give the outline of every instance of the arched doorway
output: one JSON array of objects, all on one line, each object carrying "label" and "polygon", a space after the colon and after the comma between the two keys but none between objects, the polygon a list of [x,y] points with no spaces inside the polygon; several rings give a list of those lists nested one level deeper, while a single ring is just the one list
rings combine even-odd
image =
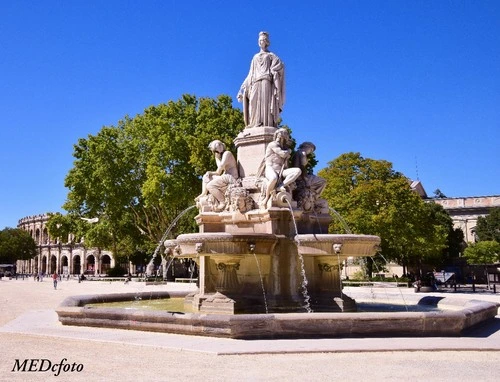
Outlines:
[{"label": "arched doorway", "polygon": [[73,273],[78,275],[82,273],[81,264],[81,259],[80,255],[77,255],[73,256]]},{"label": "arched doorway", "polygon": [[68,275],[70,271],[69,272],[68,260],[67,256],[62,256],[61,259],[61,274],[66,275]]},{"label": "arched doorway", "polygon": [[96,260],[94,255],[88,255],[86,261],[86,268],[85,273],[88,274],[94,275],[96,270]]},{"label": "arched doorway", "polygon": [[52,273],[57,272],[57,259],[55,255],[52,255],[50,259],[50,274],[54,274]]},{"label": "arched doorway", "polygon": [[44,255],[41,260],[42,261],[41,265],[40,270],[43,274],[47,273],[47,257]]},{"label": "arched doorway", "polygon": [[103,255],[101,259],[101,272],[107,274],[109,270],[111,267],[111,259],[109,255]]},{"label": "arched doorway", "polygon": [[49,238],[48,229],[46,228],[43,229],[42,240],[42,244],[47,245],[45,244],[49,244]]}]

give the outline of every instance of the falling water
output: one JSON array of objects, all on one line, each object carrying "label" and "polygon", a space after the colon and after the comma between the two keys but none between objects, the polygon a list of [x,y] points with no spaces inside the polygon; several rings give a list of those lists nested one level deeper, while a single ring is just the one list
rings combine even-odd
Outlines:
[{"label": "falling water", "polygon": [[[380,271],[382,271],[377,264],[372,256],[369,256],[372,261],[372,263],[375,267],[378,273],[383,273]],[[372,299],[375,299],[375,292],[373,288],[374,288],[375,284],[373,283],[371,283],[371,291]],[[389,297],[386,289],[384,287],[385,296],[386,294],[386,298],[389,302]]]},{"label": "falling water", "polygon": [[[301,255],[298,250],[297,252],[300,263],[300,267],[302,279],[302,285],[301,283],[302,290],[302,294],[304,298],[304,307],[308,313],[312,313],[313,311],[310,305],[310,297],[307,289],[308,281],[306,276],[304,260],[302,254]],[[285,199],[289,207],[289,211],[290,211],[295,230],[295,239],[298,247],[301,242],[297,239],[298,231],[292,207],[288,199]]]},{"label": "falling water", "polygon": [[340,260],[340,251],[335,251],[337,255],[338,262],[338,266],[340,290],[340,297],[343,298],[343,289],[342,280],[340,276],[341,275]]},{"label": "falling water", "polygon": [[[398,284],[397,280],[396,282],[396,287],[398,290],[400,294],[406,309],[407,312],[408,310],[408,306],[405,299],[402,291]],[[389,263],[385,257],[380,253],[379,254],[386,263],[387,266]]]},{"label": "falling water", "polygon": [[316,219],[317,225],[318,223],[319,233],[322,234],[322,229],[318,216],[316,211],[314,211],[314,215]]},{"label": "falling water", "polygon": [[190,282],[191,283],[193,279],[194,274],[196,267],[195,262],[191,260],[191,264],[189,266]]},{"label": "falling water", "polygon": [[266,294],[264,285],[260,265],[257,256],[254,251],[250,251],[253,253],[257,266],[257,267],[259,274],[261,285],[262,290],[265,309],[266,314],[268,314],[268,308]]},{"label": "falling water", "polygon": [[344,229],[347,234],[352,234],[352,233],[349,227],[341,215],[334,209],[330,207],[329,210],[334,213],[334,215],[338,218],[336,219],[340,222]]},{"label": "falling water", "polygon": [[[196,207],[196,205],[192,205],[181,212],[172,222],[166,230],[159,242],[153,254],[152,258],[148,264],[146,268],[146,274],[152,265],[153,267],[153,263],[158,254],[160,249],[164,242],[167,238],[171,231],[175,226],[181,217],[185,215],[188,211],[195,207]],[[170,262],[169,262],[165,271],[166,272],[167,272],[172,262],[173,258],[172,258]]]},{"label": "falling water", "polygon": [[[339,222],[340,222],[344,229],[347,234],[352,234],[352,233],[348,225],[341,215],[333,208],[330,207],[329,209],[336,217]],[[343,290],[342,280],[340,276],[341,272],[340,265],[340,252],[336,252],[337,254],[338,263],[339,277],[341,299],[343,294],[342,290]]]},{"label": "falling water", "polygon": [[174,260],[174,259],[180,254],[174,251],[174,255],[171,258],[167,264],[165,268],[165,276],[163,277],[166,277],[168,271],[172,265],[172,264]]},{"label": "falling water", "polygon": [[[402,291],[400,287],[399,287],[396,282],[396,288],[398,289],[399,293],[401,296],[406,311],[409,311],[408,305],[405,299]],[[377,297],[374,289],[375,285],[375,283],[371,283],[370,290],[372,300],[377,300]],[[383,285],[386,298],[390,303],[391,299],[387,291],[388,286],[389,285],[380,283],[379,287]],[[377,264],[372,256],[369,256],[373,263],[378,273],[381,273],[381,270]],[[388,261],[379,253],[383,260],[388,264]]]}]

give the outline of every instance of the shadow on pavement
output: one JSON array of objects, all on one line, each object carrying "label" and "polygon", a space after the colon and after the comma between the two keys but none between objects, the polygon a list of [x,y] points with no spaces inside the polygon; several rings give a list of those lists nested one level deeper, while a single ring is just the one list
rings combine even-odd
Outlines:
[{"label": "shadow on pavement", "polygon": [[467,330],[463,333],[463,337],[471,337],[486,338],[491,336],[495,334],[500,331],[500,318],[498,316],[478,326],[471,328]]}]

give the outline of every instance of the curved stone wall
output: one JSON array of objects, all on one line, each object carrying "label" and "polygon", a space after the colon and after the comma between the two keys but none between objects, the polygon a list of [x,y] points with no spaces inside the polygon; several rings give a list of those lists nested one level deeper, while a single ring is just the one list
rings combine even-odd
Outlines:
[{"label": "curved stone wall", "polygon": [[24,217],[19,220],[17,228],[27,231],[36,242],[38,255],[33,259],[17,262],[17,273],[30,274],[51,274],[55,272],[62,275],[77,274],[85,273],[88,274],[105,274],[110,267],[114,267],[115,261],[112,252],[95,248],[85,248],[82,242],[76,242],[73,234],[61,241],[50,236],[47,225],[50,215],[49,213]]}]

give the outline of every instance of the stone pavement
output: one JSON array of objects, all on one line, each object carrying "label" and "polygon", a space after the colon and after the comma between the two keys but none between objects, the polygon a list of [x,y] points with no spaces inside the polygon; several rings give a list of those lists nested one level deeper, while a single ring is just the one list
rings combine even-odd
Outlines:
[{"label": "stone pavement", "polygon": [[[500,315],[489,324],[457,338],[357,338],[282,340],[239,340],[96,328],[61,326],[54,310],[66,296],[85,294],[123,292],[141,292],[151,290],[192,290],[195,285],[170,283],[166,285],[149,286],[136,282],[129,283],[92,281],[80,283],[74,280],[60,282],[56,291],[50,279],[35,283],[34,279],[10,280],[3,278],[0,283],[2,309],[0,315],[0,380],[40,380],[55,376],[49,372],[11,372],[17,359],[45,358],[54,363],[64,359],[84,365],[83,371],[65,373],[58,376],[59,380],[170,380],[177,378],[205,381],[253,380],[322,380],[326,379],[363,380],[398,380],[405,375],[410,380],[418,379],[437,380],[468,376],[477,380],[497,380],[500,357]],[[345,288],[345,293],[355,298],[373,298],[383,302],[414,293],[413,289],[365,288]],[[469,294],[455,293],[453,298],[480,299],[500,303],[500,294],[484,293]]]}]

